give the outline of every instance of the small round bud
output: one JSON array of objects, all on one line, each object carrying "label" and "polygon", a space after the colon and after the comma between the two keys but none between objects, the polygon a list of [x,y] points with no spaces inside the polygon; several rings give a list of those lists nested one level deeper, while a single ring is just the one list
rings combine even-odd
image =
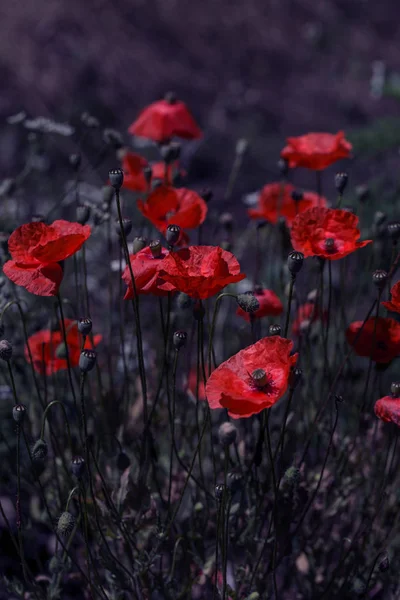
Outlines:
[{"label": "small round bud", "polygon": [[82,318],[78,320],[78,330],[81,334],[85,336],[89,335],[92,330],[92,320],[89,318]]},{"label": "small round bud", "polygon": [[393,382],[391,385],[391,393],[393,398],[399,398],[400,396],[400,382]]},{"label": "small round bud", "polygon": [[151,242],[150,241],[149,247],[154,258],[157,258],[161,257],[162,253],[162,248],[161,241],[159,240],[155,240]]},{"label": "small round bud", "polygon": [[165,94],[164,99],[168,104],[172,105],[176,103],[177,101],[177,97],[175,92],[173,91],[169,91]]},{"label": "small round bud", "polygon": [[191,308],[193,302],[191,297],[186,294],[182,292],[180,292],[177,296],[177,305],[181,310],[185,310]]},{"label": "small round bud", "polygon": [[223,447],[228,447],[233,444],[236,440],[237,436],[237,428],[233,423],[229,422],[225,422],[220,425],[218,432],[219,439],[220,443]]},{"label": "small round bud", "polygon": [[303,199],[304,195],[303,191],[294,189],[291,195],[292,198],[296,203],[299,202]]},{"label": "small round bud", "polygon": [[286,178],[288,174],[289,170],[289,164],[287,160],[283,158],[280,158],[277,163],[278,168],[279,172],[283,178]]},{"label": "small round bud", "polygon": [[400,236],[400,222],[398,221],[394,221],[389,223],[388,222],[387,229],[388,233],[393,242],[397,242]]},{"label": "small round bud", "polygon": [[147,241],[145,238],[138,236],[140,237],[135,237],[133,241],[133,254],[135,254],[144,249],[147,245]]},{"label": "small round bud", "polygon": [[334,181],[336,189],[340,195],[342,195],[347,185],[348,181],[348,174],[345,172],[340,172],[335,175]]},{"label": "small round bud", "polygon": [[83,476],[85,468],[85,459],[81,456],[76,456],[72,458],[71,463],[71,471],[74,476],[79,479]]},{"label": "small round bud", "polygon": [[333,253],[335,249],[335,240],[332,238],[326,238],[324,242],[324,244],[325,250],[329,253]]},{"label": "small round bud", "polygon": [[122,451],[118,454],[117,461],[117,467],[119,471],[123,472],[130,467],[131,463],[130,459],[127,454],[123,451]]},{"label": "small round bud", "polygon": [[381,572],[385,572],[389,569],[390,565],[389,557],[386,551],[378,565],[379,571]]},{"label": "small round bud", "polygon": [[221,483],[220,484],[216,484],[215,489],[215,497],[217,501],[218,502],[222,501],[224,495],[225,489],[225,485]]},{"label": "small round bud", "polygon": [[186,345],[187,337],[187,333],[186,331],[178,330],[180,331],[175,331],[173,335],[173,344],[175,348],[177,351],[184,347]]},{"label": "small round bud", "polygon": [[388,274],[386,271],[382,270],[377,270],[373,272],[372,278],[373,282],[379,291],[382,291],[385,287],[388,278]]},{"label": "small round bud", "polygon": [[44,215],[38,214],[36,214],[32,216],[31,221],[33,223],[44,223],[46,222],[46,218]]},{"label": "small round bud", "polygon": [[97,356],[95,351],[91,350],[83,350],[80,355],[79,362],[79,367],[82,373],[86,373],[90,371],[94,368],[96,361]]},{"label": "small round bud", "polygon": [[115,222],[115,227],[116,231],[119,236],[122,236],[122,229],[126,237],[127,236],[128,236],[132,230],[132,220],[128,218],[123,218],[122,221],[122,227],[121,229],[121,224],[119,220],[117,218]]},{"label": "small round bud", "polygon": [[70,535],[74,528],[76,521],[74,516],[68,511],[64,511],[60,516],[58,521],[57,528],[57,532],[58,534],[66,537]]},{"label": "small round bud", "polygon": [[298,368],[299,367],[295,367],[291,369],[289,376],[289,385],[290,389],[294,390],[296,388],[302,377],[302,369]]},{"label": "small round bud", "polygon": [[255,295],[253,291],[248,291],[237,295],[236,299],[237,303],[241,309],[248,313],[253,313],[257,311],[260,307],[259,302]]},{"label": "small round bud", "polygon": [[143,168],[143,174],[148,185],[150,183],[152,179],[152,170],[151,166],[148,165]]},{"label": "small round bud", "polygon": [[86,224],[90,217],[90,207],[86,205],[81,205],[76,207],[76,219],[78,223],[82,225]]},{"label": "small round bud", "polygon": [[266,373],[264,369],[257,369],[252,372],[251,377],[253,383],[254,383],[257,388],[261,388],[265,386],[268,382],[268,378]]},{"label": "small round bud", "polygon": [[303,265],[304,259],[304,255],[300,252],[297,251],[293,251],[289,253],[287,264],[290,272],[293,277],[300,271]]},{"label": "small round bud", "polygon": [[165,237],[167,242],[169,246],[173,247],[178,243],[181,236],[181,229],[179,225],[171,224],[167,226]]},{"label": "small round bud", "polygon": [[13,407],[12,415],[14,420],[18,425],[22,424],[25,418],[27,410],[26,406],[23,404],[18,404]]},{"label": "small round bud", "polygon": [[269,328],[269,335],[272,336],[281,336],[282,329],[280,325],[278,324],[271,324]]},{"label": "small round bud", "polygon": [[35,460],[42,460],[46,458],[48,453],[48,448],[47,444],[45,440],[41,438],[39,438],[33,445],[31,451],[32,459]]},{"label": "small round bud", "polygon": [[76,153],[75,154],[71,154],[69,157],[69,162],[72,168],[76,170],[78,170],[81,164],[81,155]]},{"label": "small round bud", "polygon": [[367,185],[358,185],[355,190],[356,194],[357,197],[360,202],[363,203],[369,198],[370,193],[369,189]]},{"label": "small round bud", "polygon": [[12,349],[12,345],[6,340],[1,340],[0,343],[0,359],[5,360],[3,361],[9,362],[11,359],[13,350]]},{"label": "small round bud", "polygon": [[206,203],[210,202],[212,200],[213,196],[213,191],[208,188],[204,188],[200,193],[200,195]]},{"label": "small round bud", "polygon": [[109,172],[109,178],[111,186],[115,189],[118,190],[122,187],[124,178],[124,174],[122,170],[123,169],[118,168],[116,169],[111,169]]},{"label": "small round bud", "polygon": [[205,311],[204,307],[202,303],[198,301],[196,301],[193,306],[193,316],[195,320],[200,321],[204,318],[205,312]]}]

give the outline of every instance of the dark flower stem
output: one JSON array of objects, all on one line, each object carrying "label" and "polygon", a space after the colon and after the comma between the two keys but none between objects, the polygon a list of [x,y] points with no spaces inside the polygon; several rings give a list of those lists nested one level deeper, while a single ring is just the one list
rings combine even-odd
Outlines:
[{"label": "dark flower stem", "polygon": [[57,297],[59,306],[61,323],[62,327],[63,339],[65,347],[66,360],[67,364],[68,376],[70,386],[74,401],[76,405],[76,396],[72,378],[72,371],[70,361],[68,345],[67,340],[67,335],[63,310],[62,301],[60,294],[58,294]]},{"label": "dark flower stem", "polygon": [[28,585],[28,579],[23,545],[22,532],[21,502],[21,489],[20,466],[20,426],[18,423],[16,427],[17,439],[17,486],[16,509],[16,516],[18,537],[19,551],[23,575],[25,581]]},{"label": "dark flower stem", "polygon": [[264,411],[263,417],[266,434],[268,455],[269,459],[272,477],[273,485],[274,500],[272,512],[272,520],[274,523],[274,538],[272,560],[272,570],[275,599],[279,600],[276,576],[276,567],[277,545],[277,515],[278,489],[273,456],[271,443],[269,423],[270,411]]},{"label": "dark flower stem", "polygon": [[15,382],[11,365],[11,361],[7,361],[7,364],[12,387],[14,402],[16,406],[18,403],[18,399],[16,389]]},{"label": "dark flower stem", "polygon": [[289,292],[287,308],[286,319],[284,333],[284,337],[287,338],[289,326],[291,309],[291,305],[293,296],[293,290],[295,282],[295,276],[291,276],[290,284],[289,288]]},{"label": "dark flower stem", "polygon": [[172,385],[172,405],[170,417],[171,421],[171,438],[170,459],[169,476],[168,499],[168,513],[170,512],[171,498],[171,493],[173,473],[173,461],[175,442],[175,418],[176,396],[176,376],[178,360],[179,350],[175,350],[175,354],[174,359],[172,377],[173,378]]},{"label": "dark flower stem", "polygon": [[63,403],[58,400],[54,400],[47,405],[42,417],[42,422],[40,438],[44,439],[45,426],[46,422],[47,415],[49,411],[53,406],[58,405],[61,407],[64,417],[66,423],[68,438],[69,447],[72,451],[72,443],[69,423],[66,411]]},{"label": "dark flower stem", "polygon": [[217,298],[215,303],[214,308],[209,336],[208,355],[208,376],[212,375],[211,374],[212,356],[213,348],[213,341],[215,333],[216,322],[220,303],[223,297],[232,297],[236,299],[237,295],[230,293],[226,292],[221,294]]}]

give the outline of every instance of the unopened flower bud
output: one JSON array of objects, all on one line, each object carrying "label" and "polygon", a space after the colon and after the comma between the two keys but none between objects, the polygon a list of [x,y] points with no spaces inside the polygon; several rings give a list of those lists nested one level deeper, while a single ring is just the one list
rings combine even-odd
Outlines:
[{"label": "unopened flower bud", "polygon": [[248,291],[241,294],[238,294],[236,298],[237,303],[242,310],[248,313],[253,313],[257,311],[260,307],[259,302],[255,295],[253,291]]},{"label": "unopened flower bud", "polygon": [[133,241],[133,254],[135,254],[142,250],[146,247],[147,243],[147,241],[145,238],[141,237],[135,237]]},{"label": "unopened flower bud", "polygon": [[159,240],[155,240],[151,242],[150,241],[149,247],[154,258],[159,258],[162,254],[162,248],[161,241]]},{"label": "unopened flower bud", "polygon": [[23,404],[18,404],[13,407],[12,415],[14,420],[18,425],[22,424],[25,418],[27,410],[26,406]]},{"label": "unopened flower bud", "polygon": [[74,516],[68,511],[64,511],[60,516],[58,521],[57,528],[57,533],[65,537],[69,536],[72,532],[74,528],[76,521]]},{"label": "unopened flower bud", "polygon": [[35,460],[42,460],[47,457],[48,452],[48,448],[47,444],[45,440],[41,438],[39,438],[33,445],[31,451],[32,459]]},{"label": "unopened flower bud", "polygon": [[85,459],[81,456],[76,456],[72,458],[71,463],[71,471],[74,476],[78,479],[79,479],[83,476],[85,468]]},{"label": "unopened flower bud", "polygon": [[83,350],[80,355],[79,362],[79,367],[82,373],[86,373],[92,370],[95,365],[97,356],[95,350]]},{"label": "unopened flower bud", "polygon": [[187,337],[187,333],[186,331],[178,330],[180,331],[175,331],[173,335],[173,343],[174,347],[177,351],[184,347],[186,345]]},{"label": "unopened flower bud", "polygon": [[181,229],[179,225],[171,224],[167,226],[167,228],[165,236],[167,242],[170,247],[173,247],[178,243],[181,236]]},{"label": "unopened flower bud", "polygon": [[119,236],[122,236],[122,231],[124,232],[125,236],[125,237],[129,235],[132,230],[132,220],[128,218],[123,218],[122,221],[122,227],[121,229],[121,224],[119,220],[117,218],[115,222],[115,227],[116,231]]},{"label": "unopened flower bud", "polygon": [[76,209],[76,219],[78,223],[82,225],[86,224],[90,217],[90,207],[86,205],[78,205]]},{"label": "unopened flower bud", "polygon": [[12,350],[12,345],[6,340],[1,340],[0,343],[0,359],[4,360],[4,361],[8,362],[11,360],[13,349]]},{"label": "unopened flower bud", "polygon": [[340,195],[342,195],[347,185],[348,181],[348,174],[345,172],[340,172],[335,175],[335,176],[334,180],[336,189]]},{"label": "unopened flower bud", "polygon": [[89,318],[82,318],[78,320],[78,330],[81,334],[85,336],[89,335],[92,329],[92,320]]},{"label": "unopened flower bud", "polygon": [[400,382],[393,382],[391,385],[391,393],[393,398],[399,398],[400,396]]},{"label": "unopened flower bud", "polygon": [[287,264],[290,272],[293,277],[300,271],[303,265],[304,260],[304,256],[301,252],[295,251],[293,251],[289,253]]},{"label": "unopened flower bud", "polygon": [[124,178],[124,174],[122,170],[123,169],[117,168],[115,169],[111,169],[109,172],[109,178],[111,186],[115,189],[118,190],[122,187]]},{"label": "unopened flower bud", "polygon": [[385,288],[388,277],[388,273],[386,271],[382,270],[377,270],[373,272],[372,278],[373,282],[379,291],[381,291]]},{"label": "unopened flower bud", "polygon": [[183,310],[189,309],[192,305],[193,301],[191,297],[186,294],[182,292],[180,292],[177,296],[177,304],[180,309]]},{"label": "unopened flower bud", "polygon": [[237,435],[237,428],[233,423],[229,422],[225,422],[220,425],[218,432],[219,440],[223,447],[228,447],[236,441]]},{"label": "unopened flower bud", "polygon": [[176,142],[172,142],[161,146],[160,151],[163,159],[166,164],[170,164],[178,160],[180,156],[181,149],[181,145]]},{"label": "unopened flower bud", "polygon": [[222,500],[224,495],[225,489],[225,485],[221,483],[220,484],[216,484],[215,489],[215,495],[217,502],[223,501]]},{"label": "unopened flower bud", "polygon": [[271,324],[269,328],[269,335],[272,336],[280,336],[282,331],[282,329],[280,325],[278,324]]}]

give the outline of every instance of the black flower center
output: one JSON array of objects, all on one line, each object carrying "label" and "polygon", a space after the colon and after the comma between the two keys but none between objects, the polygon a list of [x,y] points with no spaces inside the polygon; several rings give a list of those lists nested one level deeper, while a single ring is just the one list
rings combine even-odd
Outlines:
[{"label": "black flower center", "polygon": [[325,249],[328,253],[332,253],[336,252],[335,241],[333,238],[326,238],[324,243]]}]

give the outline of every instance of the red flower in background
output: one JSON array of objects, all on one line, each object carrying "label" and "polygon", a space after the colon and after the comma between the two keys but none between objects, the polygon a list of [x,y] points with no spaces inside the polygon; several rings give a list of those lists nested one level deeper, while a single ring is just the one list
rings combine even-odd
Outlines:
[{"label": "red flower in background", "polygon": [[[162,247],[160,257],[154,257],[149,246],[136,253],[130,256],[130,261],[135,280],[135,286],[138,294],[151,294],[159,296],[167,296],[168,292],[175,291],[174,286],[162,280],[159,275],[159,271],[162,265],[164,260],[170,253]],[[122,274],[122,278],[128,287],[123,299],[129,299],[134,298],[132,281],[130,271],[127,264]]]},{"label": "red flower in background", "polygon": [[353,146],[345,139],[344,131],[340,131],[336,134],[324,133],[311,133],[297,137],[291,137],[287,139],[287,144],[281,152],[281,157],[287,160],[290,168],[301,167],[316,170],[322,170],[329,166],[338,160],[349,157]]},{"label": "red flower in background", "polygon": [[206,299],[220,292],[226,285],[243,280],[247,276],[240,272],[240,266],[235,256],[219,247],[209,246],[191,246],[169,254],[164,260],[160,270],[160,277],[175,286],[177,290],[197,299]]},{"label": "red flower in background", "polygon": [[377,401],[374,407],[374,411],[377,417],[382,420],[386,422],[391,422],[400,427],[400,397],[386,396]]},{"label": "red flower in background", "polygon": [[372,242],[373,240],[359,241],[360,233],[358,227],[358,217],[349,211],[314,207],[296,216],[291,227],[291,240],[294,249],[303,253],[305,257],[317,256],[332,260],[340,259]]},{"label": "red flower in background", "polygon": [[296,188],[290,184],[271,183],[264,186],[261,191],[259,196],[257,208],[248,209],[249,216],[253,219],[262,218],[274,224],[276,224],[280,216],[284,217],[288,225],[290,225],[298,213],[301,213],[315,206],[326,207],[327,203],[326,199],[313,192],[303,192],[301,200],[295,201],[292,197],[292,193]]},{"label": "red flower in background", "polygon": [[68,258],[81,248],[90,235],[91,231],[90,226],[61,220],[57,220],[51,225],[47,225],[41,222],[35,222],[22,225],[13,232],[8,241],[8,246],[12,259],[4,264],[3,270],[7,277],[17,285],[24,287],[31,293],[41,296],[56,296],[63,277],[63,270],[59,263]]},{"label": "red flower in background", "polygon": [[123,188],[137,192],[143,192],[147,191],[148,187],[143,170],[148,166],[148,162],[141,156],[127,151],[123,156],[122,163],[122,169],[124,172]]},{"label": "red flower in background", "polygon": [[[257,288],[254,292],[254,295],[258,301],[259,307],[256,311],[252,313],[252,317],[256,319],[268,316],[279,316],[283,311],[283,306],[278,296],[273,291],[266,289]],[[237,315],[243,318],[248,322],[250,322],[250,315],[241,308],[239,307],[236,312]]]},{"label": "red flower in background", "polygon": [[378,363],[388,363],[400,354],[400,323],[392,319],[380,317],[376,321],[376,329],[374,334],[375,324],[375,318],[371,318],[367,320],[363,328],[356,341],[356,337],[362,325],[362,321],[353,322],[348,328],[346,332],[346,337],[348,342],[359,356],[363,356],[368,357],[372,355],[372,359]]},{"label": "red flower in background", "polygon": [[149,196],[146,202],[139,200],[137,204],[140,211],[146,218],[148,218],[157,229],[164,234],[169,224],[179,225],[182,230],[196,228],[204,222],[208,210],[206,202],[194,191],[184,188],[176,189],[165,185],[161,185],[154,190]]},{"label": "red flower in background", "polygon": [[382,305],[386,307],[389,311],[400,313],[400,282],[399,280],[391,289],[391,299],[390,301],[382,302]]},{"label": "red flower in background", "polygon": [[171,96],[170,98],[158,101],[151,104],[142,111],[134,122],[130,126],[128,130],[130,134],[150,139],[156,142],[161,142],[166,141],[174,137],[178,137],[191,140],[202,137],[202,133],[200,129],[188,109],[185,103],[177,100]]},{"label": "red flower in background", "polygon": [[[303,329],[308,329],[310,325],[321,318],[320,310],[316,304],[312,302],[308,302],[304,304],[299,306],[296,316],[292,326],[292,335],[299,335]],[[322,317],[325,319],[327,314],[325,310]]]},{"label": "red flower in background", "polygon": [[[66,357],[62,327],[60,322],[59,329],[54,331],[48,330],[42,330],[34,334],[28,338],[30,350],[31,350],[33,366],[37,373],[49,375],[68,368]],[[78,330],[77,322],[70,319],[65,319],[65,323],[68,351],[69,359],[71,367],[78,366],[82,345],[82,337]],[[102,339],[102,335],[95,335],[93,338],[94,346],[98,345]],[[89,338],[86,337],[85,348],[92,349],[93,347]],[[25,345],[25,359],[30,362],[28,347]]]},{"label": "red flower in background", "polygon": [[264,338],[252,345],[242,350],[220,365],[210,376],[206,385],[206,396],[211,409],[224,408],[228,409],[228,413],[232,418],[248,417],[274,405],[284,394],[288,386],[288,380],[291,368],[297,362],[297,355],[289,356],[294,344],[290,340],[278,336]]}]

